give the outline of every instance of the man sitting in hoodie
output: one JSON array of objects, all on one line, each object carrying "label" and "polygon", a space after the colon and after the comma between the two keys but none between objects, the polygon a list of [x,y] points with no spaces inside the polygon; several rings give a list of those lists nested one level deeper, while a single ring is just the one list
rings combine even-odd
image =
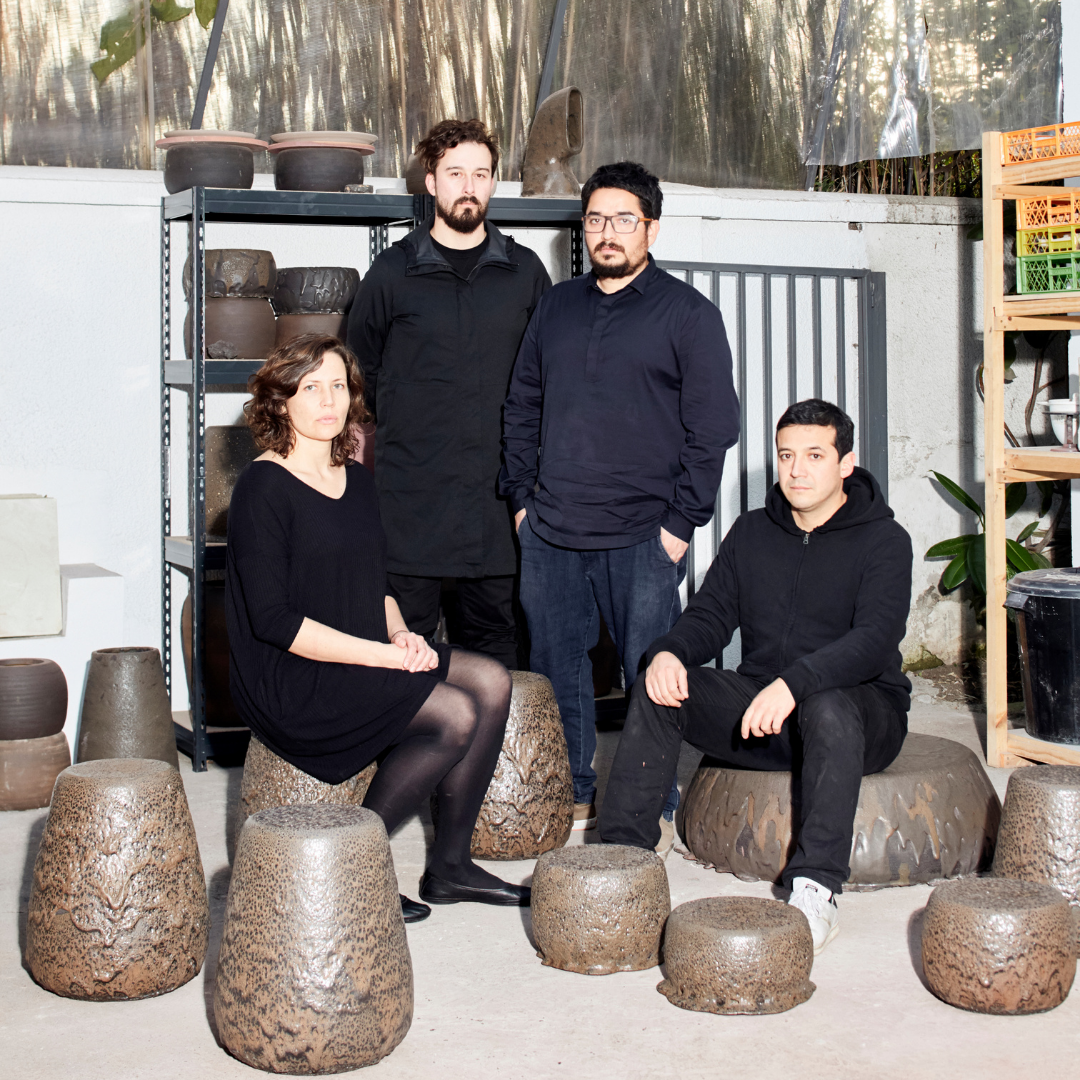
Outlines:
[{"label": "man sitting in hoodie", "polygon": [[[792,770],[801,776],[801,813],[795,850],[782,875],[792,903],[807,915],[817,953],[838,933],[837,895],[847,877],[861,776],[885,769],[898,755],[906,735],[910,693],[899,652],[910,604],[912,553],[909,534],[895,521],[873,476],[854,464],[853,422],[834,404],[812,398],[789,407],[777,424],[778,483],[769,492],[765,508],[742,515],[731,527],[701,587],[671,631],[653,643],[646,654],[648,669],[637,681],[598,822],[603,842],[653,849],[659,838],[658,819],[675,775],[682,741],[737,767],[769,771]],[[743,660],[735,671],[700,666],[720,656],[739,627]]]}]

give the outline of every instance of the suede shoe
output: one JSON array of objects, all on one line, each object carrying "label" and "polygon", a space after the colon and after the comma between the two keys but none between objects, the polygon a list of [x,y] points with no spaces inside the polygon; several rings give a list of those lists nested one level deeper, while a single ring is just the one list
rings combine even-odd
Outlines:
[{"label": "suede shoe", "polygon": [[595,829],[597,824],[597,815],[594,801],[586,804],[574,803],[572,831],[575,832]]},{"label": "suede shoe", "polygon": [[420,882],[419,893],[422,900],[430,904],[449,904],[461,902],[472,902],[503,906],[529,907],[531,902],[531,887],[515,885],[504,882],[500,887],[488,889],[479,888],[453,883],[426,871]]},{"label": "suede shoe", "polygon": [[661,817],[659,822],[661,833],[661,837],[655,849],[657,854],[665,861],[673,847],[675,842],[675,829],[674,822]]}]

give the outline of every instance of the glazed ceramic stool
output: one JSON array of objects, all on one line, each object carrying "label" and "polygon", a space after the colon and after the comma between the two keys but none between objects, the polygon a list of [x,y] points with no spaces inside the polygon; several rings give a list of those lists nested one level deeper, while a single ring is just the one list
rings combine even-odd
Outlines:
[{"label": "glazed ceramic stool", "polygon": [[125,647],[96,650],[91,654],[80,720],[77,759],[80,763],[92,760],[115,758],[153,758],[178,767],[178,761],[172,712],[159,651],[151,647]]},{"label": "glazed ceramic stool", "polygon": [[231,835],[233,847],[247,818],[260,811],[276,807],[303,804],[326,804],[357,807],[361,805],[377,769],[376,763],[372,763],[358,774],[339,784],[330,784],[318,780],[273,753],[253,736],[249,741],[241,784],[239,807]]},{"label": "glazed ceramic stool", "polygon": [[502,749],[472,836],[472,853],[476,858],[498,860],[534,859],[548,851],[565,845],[573,825],[573,782],[560,714],[549,679],[536,673],[514,671],[510,711]]},{"label": "glazed ceramic stool", "polygon": [[670,894],[663,862],[653,851],[618,845],[590,845],[549,851],[540,857],[534,870],[531,902],[532,924],[537,950],[545,965],[589,975],[648,969],[659,964],[659,948],[664,924],[670,912]]},{"label": "glazed ceramic stool", "polygon": [[181,777],[176,768],[157,760],[115,759],[76,764],[59,775],[36,859],[27,915],[26,961],[33,978],[45,988],[61,996],[97,1000],[142,998],[167,993],[186,983],[200,970],[208,943],[209,913],[204,873]]},{"label": "glazed ceramic stool", "polygon": [[1068,994],[1075,975],[1076,956],[1070,907],[1058,891],[1047,885],[999,878],[971,879],[946,883],[933,891],[927,904],[922,931],[922,960],[926,979],[933,993],[948,1003],[970,1011],[1011,1015],[1041,1012],[1058,1006]]},{"label": "glazed ceramic stool", "polygon": [[413,1014],[413,973],[387,835],[381,819],[374,812],[357,807],[303,805],[267,809],[247,819],[240,836],[229,892],[214,992],[214,1008],[219,1036],[230,1053],[250,1066],[274,1072],[308,1074],[340,1072],[374,1064],[392,1051],[406,1036]]},{"label": "glazed ceramic stool", "polygon": [[688,902],[677,907],[667,920],[663,948],[666,977],[656,988],[673,1004],[686,1010],[727,1014],[761,1014],[783,1012],[807,1000],[816,988],[809,978],[813,962],[813,940],[806,917],[799,910],[779,901],[746,897],[713,897]]},{"label": "glazed ceramic stool", "polygon": [[[926,735],[909,734],[897,759],[884,771],[864,777],[855,818],[847,890],[934,882],[974,872],[989,865],[1000,818],[1000,802],[977,755],[957,742]],[[680,834],[693,857],[701,863],[745,880],[777,881],[793,849],[791,773],[734,769],[718,763],[702,765],[693,778],[679,811]]]}]

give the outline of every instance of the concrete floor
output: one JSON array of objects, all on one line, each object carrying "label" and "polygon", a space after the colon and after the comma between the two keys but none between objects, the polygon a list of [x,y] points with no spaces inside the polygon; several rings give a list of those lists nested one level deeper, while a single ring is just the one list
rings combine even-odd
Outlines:
[{"label": "concrete floor", "polygon": [[[413,1026],[403,1044],[368,1074],[384,1078],[574,1077],[578,1080],[735,1076],[758,1077],[989,1078],[1075,1074],[1080,1045],[1080,992],[1046,1015],[1010,1018],[970,1014],[941,1003],[922,985],[917,936],[929,888],[918,886],[841,897],[841,934],[814,963],[815,995],[788,1013],[762,1017],[725,1017],[681,1011],[656,992],[659,969],[592,978],[542,967],[531,944],[528,912],[465,904],[435,909],[429,920],[408,929],[417,990]],[[32,1080],[114,1080],[239,1077],[256,1075],[217,1045],[212,1014],[212,986],[229,875],[225,838],[227,806],[237,796],[241,770],[216,768],[194,775],[184,762],[183,773],[207,875],[214,926],[205,968],[193,981],[167,996],[134,1002],[86,1003],[55,997],[33,983],[20,958],[31,871],[46,810],[0,813],[0,1076]],[[917,678],[910,729],[950,737],[979,750],[980,713],[936,701],[933,686]],[[709,895],[770,895],[770,888],[703,869],[673,853],[667,863],[673,905]],[[424,857],[426,823],[415,817],[391,839],[401,890],[414,896]],[[493,864],[509,881],[528,881],[532,863]],[[602,734],[597,765],[604,777],[617,735]],[[698,754],[686,753],[679,772],[684,786],[696,766]],[[993,771],[992,778],[1002,796],[1008,773]]]}]

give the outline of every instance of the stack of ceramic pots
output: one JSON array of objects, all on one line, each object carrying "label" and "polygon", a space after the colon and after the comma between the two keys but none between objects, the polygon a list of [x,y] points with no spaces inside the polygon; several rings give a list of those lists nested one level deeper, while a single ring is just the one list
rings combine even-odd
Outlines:
[{"label": "stack of ceramic pots", "polygon": [[[268,250],[206,249],[205,254],[205,314],[204,337],[206,356],[215,359],[263,359],[274,349],[276,329],[273,308],[270,302],[277,282],[277,270],[273,255]],[[184,266],[183,281],[184,291],[190,306],[192,285],[190,256]],[[191,307],[184,326],[186,355],[192,357]]]},{"label": "stack of ceramic pots", "polygon": [[364,157],[373,154],[377,136],[361,132],[328,131],[286,132],[272,135],[269,150],[274,161],[275,185],[278,190],[343,192],[351,185],[362,184],[364,179]]},{"label": "stack of ceramic pots", "polygon": [[65,676],[57,664],[47,659],[24,658],[0,660],[0,810],[16,810],[40,808],[49,805],[56,776],[71,764],[69,746],[62,731],[67,714],[68,692]]},{"label": "stack of ceramic pots", "polygon": [[254,153],[267,151],[267,143],[246,132],[207,130],[176,130],[167,132],[165,138],[157,141],[156,146],[165,150],[165,185],[168,192],[173,193],[198,186],[220,188],[251,189],[254,172]]},{"label": "stack of ceramic pots", "polygon": [[357,269],[344,267],[292,267],[280,269],[277,273],[277,285],[273,298],[273,307],[277,314],[276,342],[278,346],[298,336],[311,333],[326,334],[345,340],[346,314],[358,287],[360,278]]}]

